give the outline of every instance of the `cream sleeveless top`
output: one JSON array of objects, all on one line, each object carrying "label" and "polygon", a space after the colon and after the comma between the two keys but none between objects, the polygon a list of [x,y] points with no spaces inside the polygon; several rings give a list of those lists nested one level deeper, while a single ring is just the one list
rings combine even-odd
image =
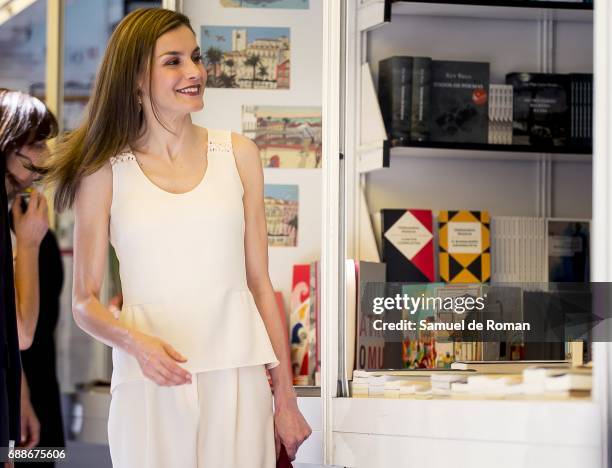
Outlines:
[{"label": "cream sleeveless top", "polygon": [[[244,242],[245,228],[242,183],[235,162],[231,141],[231,132],[208,129],[207,169],[200,183],[188,193],[176,194],[165,191],[152,182],[141,169],[134,154],[126,151],[112,158],[113,190],[110,220],[110,239],[119,260],[124,304],[118,320],[140,331],[164,339],[188,359],[182,366],[192,373],[220,369],[264,364],[273,368],[278,362],[262,319],[247,285]],[[135,358],[118,348],[114,348],[111,391],[122,382],[145,378]]]}]

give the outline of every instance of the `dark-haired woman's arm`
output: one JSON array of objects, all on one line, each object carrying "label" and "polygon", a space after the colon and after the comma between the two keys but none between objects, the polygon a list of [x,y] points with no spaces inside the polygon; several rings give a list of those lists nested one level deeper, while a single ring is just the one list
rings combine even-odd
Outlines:
[{"label": "dark-haired woman's arm", "polygon": [[25,350],[31,346],[35,332],[39,315],[40,304],[39,283],[39,255],[40,245],[49,228],[47,203],[45,197],[36,191],[32,191],[26,211],[22,211],[20,198],[15,199],[12,209],[16,241],[15,270],[15,284],[17,323],[19,344],[20,350]]}]

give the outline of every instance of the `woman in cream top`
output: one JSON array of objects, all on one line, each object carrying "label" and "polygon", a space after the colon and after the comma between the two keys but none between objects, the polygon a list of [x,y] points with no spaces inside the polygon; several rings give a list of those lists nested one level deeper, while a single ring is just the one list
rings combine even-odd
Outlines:
[{"label": "woman in cream top", "polygon": [[[263,201],[263,174],[257,148],[252,141],[231,132],[200,128],[192,123],[190,113],[202,110],[206,73],[193,31],[186,16],[164,9],[140,9],[129,14],[115,29],[105,53],[84,123],[59,145],[47,169],[47,179],[56,185],[55,207],[75,206],[73,314],[78,325],[91,335],[113,347],[112,399],[109,420],[109,443],[114,467],[249,468],[272,468],[282,444],[291,458],[311,431],[298,409],[290,373],[288,343],[278,313],[268,273],[266,228]],[[98,300],[110,240],[119,258],[124,304],[117,318]],[[274,406],[265,373],[266,365],[272,378]]]}]

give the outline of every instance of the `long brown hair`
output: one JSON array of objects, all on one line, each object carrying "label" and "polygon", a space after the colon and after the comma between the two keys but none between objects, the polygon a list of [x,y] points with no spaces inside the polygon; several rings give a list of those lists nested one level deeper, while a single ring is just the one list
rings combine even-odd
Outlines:
[{"label": "long brown hair", "polygon": [[[160,8],[142,8],[129,13],[117,26],[111,36],[101,64],[83,123],[57,145],[45,169],[45,181],[55,186],[55,207],[58,211],[71,207],[74,202],[81,178],[98,171],[111,158],[137,139],[144,129],[143,116],[138,93],[138,79],[148,73],[151,86],[154,47],[158,38],[162,35],[181,26],[187,26],[194,32],[186,15]],[[156,119],[155,102],[150,98]]]}]

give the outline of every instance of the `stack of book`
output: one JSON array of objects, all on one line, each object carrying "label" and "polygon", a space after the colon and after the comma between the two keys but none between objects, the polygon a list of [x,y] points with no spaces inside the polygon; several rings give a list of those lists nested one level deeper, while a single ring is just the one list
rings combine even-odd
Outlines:
[{"label": "stack of book", "polygon": [[381,111],[391,144],[395,146],[408,146],[425,142],[511,145],[527,145],[538,148],[567,147],[585,150],[592,146],[593,114],[593,74],[555,74],[516,72],[507,74],[505,84],[490,84],[490,64],[485,62],[452,61],[434,60],[428,57],[393,56],[379,62],[378,92]]},{"label": "stack of book", "polygon": [[352,396],[358,398],[399,398],[416,399],[439,398],[474,399],[551,399],[590,398],[592,387],[592,368],[588,366],[570,367],[568,362],[563,361],[538,363],[525,361],[504,363],[494,362],[462,363],[463,370],[383,371],[385,370],[369,371],[358,370],[354,372],[352,386]]},{"label": "stack of book", "polygon": [[[387,265],[386,281],[415,283],[441,281],[449,283],[492,283],[571,282],[589,282],[590,232],[590,221],[583,219],[563,219],[536,217],[491,217],[486,210],[440,210],[437,215],[438,223],[434,223],[434,212],[427,209],[384,209],[374,217],[375,234],[380,240],[382,261]],[[436,263],[436,250],[439,258]]]}]

